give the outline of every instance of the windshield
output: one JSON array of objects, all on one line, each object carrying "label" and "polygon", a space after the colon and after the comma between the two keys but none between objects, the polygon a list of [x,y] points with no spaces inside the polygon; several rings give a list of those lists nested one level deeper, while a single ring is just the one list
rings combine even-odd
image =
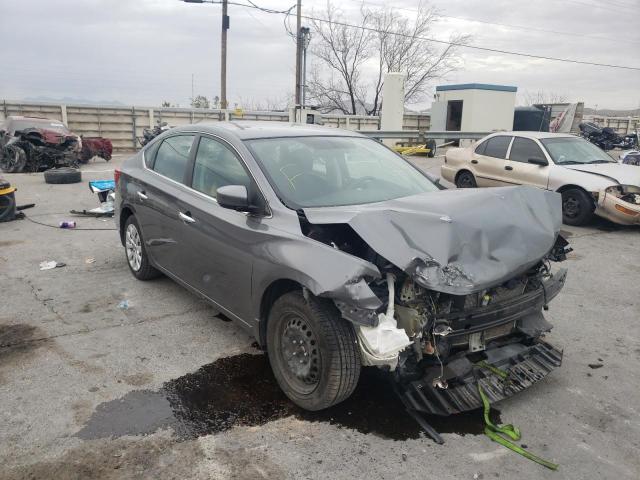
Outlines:
[{"label": "windshield", "polygon": [[378,202],[438,190],[436,186],[415,168],[396,154],[372,139],[352,137],[326,137],[293,137],[250,140],[246,142],[282,201],[291,208],[353,205]]},{"label": "windshield", "polygon": [[605,163],[615,162],[611,157],[598,147],[584,139],[576,137],[560,137],[558,138],[548,138],[540,140],[547,150],[553,161],[557,164],[582,164]]},{"label": "windshield", "polygon": [[66,126],[61,122],[53,120],[47,119],[27,118],[29,119],[15,119],[11,121],[10,126],[14,131],[21,131],[30,128],[36,128],[54,131],[63,134],[69,134],[70,132]]}]

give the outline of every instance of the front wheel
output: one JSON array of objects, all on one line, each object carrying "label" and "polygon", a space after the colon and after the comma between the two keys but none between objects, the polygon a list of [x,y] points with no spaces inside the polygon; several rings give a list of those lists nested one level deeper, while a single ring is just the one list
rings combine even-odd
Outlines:
[{"label": "front wheel", "polygon": [[578,189],[570,189],[562,192],[562,203],[563,223],[570,225],[577,226],[584,225],[591,217],[595,208],[594,202],[585,191]]},{"label": "front wheel", "polygon": [[315,411],[324,409],[343,401],[351,395],[357,385],[361,368],[361,361],[355,333],[352,325],[342,318],[336,307],[329,301],[312,297],[305,299],[302,292],[289,292],[276,300],[270,312],[267,327],[267,350],[270,363],[277,381],[284,393],[297,405],[307,410]]}]

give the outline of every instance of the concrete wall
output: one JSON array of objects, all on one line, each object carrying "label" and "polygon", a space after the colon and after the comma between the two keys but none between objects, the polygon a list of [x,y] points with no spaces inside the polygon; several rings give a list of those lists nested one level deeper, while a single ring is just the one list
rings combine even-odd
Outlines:
[{"label": "concrete wall", "polygon": [[[172,126],[194,124],[206,121],[223,121],[227,115],[229,120],[253,120],[289,122],[288,112],[246,111],[240,115],[231,110],[227,111],[184,108],[166,108],[123,106],[67,105],[0,100],[0,121],[10,115],[38,116],[59,120],[67,123],[70,129],[76,133],[86,136],[102,136],[112,139],[115,151],[130,151],[140,147],[137,138],[142,137],[143,129],[156,125],[158,121],[163,121]],[[375,116],[322,115],[325,126],[354,130],[378,130],[380,126],[380,118]],[[425,130],[429,128],[429,116],[422,114],[405,114],[403,129],[412,130],[418,129]]]}]

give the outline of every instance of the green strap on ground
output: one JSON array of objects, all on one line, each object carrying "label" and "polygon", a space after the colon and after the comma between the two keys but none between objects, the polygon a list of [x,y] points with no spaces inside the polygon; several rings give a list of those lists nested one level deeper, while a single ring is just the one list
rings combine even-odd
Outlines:
[{"label": "green strap on ground", "polygon": [[[511,450],[531,460],[552,470],[558,470],[558,465],[550,462],[535,455],[512,442],[511,440],[516,441],[520,440],[521,436],[521,432],[517,427],[510,424],[504,425],[496,425],[491,421],[489,416],[490,408],[490,403],[485,393],[478,382],[478,391],[483,404],[483,413],[485,425],[484,432],[490,439]],[[481,368],[485,368],[499,376],[504,380],[508,378],[508,373],[483,361],[478,363]]]}]

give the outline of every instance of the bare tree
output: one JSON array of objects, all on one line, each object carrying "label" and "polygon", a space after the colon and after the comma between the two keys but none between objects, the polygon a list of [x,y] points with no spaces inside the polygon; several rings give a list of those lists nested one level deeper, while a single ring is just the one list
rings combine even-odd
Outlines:
[{"label": "bare tree", "polygon": [[[359,98],[359,91],[362,87],[362,67],[371,55],[371,44],[372,34],[367,30],[354,28],[341,24],[341,13],[328,0],[326,9],[321,15],[322,20],[312,20],[315,32],[312,53],[318,61],[318,65],[313,68],[308,82],[311,99],[319,104],[324,111],[339,111],[345,114],[356,114],[358,110]],[[366,25],[370,22],[369,13],[361,8],[362,25]],[[320,68],[330,70],[321,72]]]},{"label": "bare tree", "polygon": [[568,98],[566,94],[550,91],[539,90],[537,91],[524,91],[522,95],[522,101],[528,106],[540,104],[568,103]]},{"label": "bare tree", "polygon": [[379,9],[370,9],[363,3],[356,23],[365,28],[359,28],[346,25],[339,12],[329,0],[325,11],[321,15],[322,21],[313,21],[315,32],[312,52],[316,61],[311,73],[309,84],[312,99],[321,106],[324,111],[339,111],[346,114],[360,113],[374,115],[379,113],[382,102],[381,96],[384,74],[388,72],[402,72],[406,74],[405,102],[409,104],[421,102],[428,93],[433,80],[441,79],[459,66],[458,48],[471,40],[468,35],[453,35],[444,46],[428,40],[434,24],[439,19],[437,11],[423,3],[419,4],[417,12],[411,19],[401,16],[391,8]]},{"label": "bare tree", "polygon": [[245,98],[241,96],[238,97],[238,104],[246,110],[253,111],[282,111],[286,110],[288,104],[290,103],[292,95],[285,95],[277,97],[267,97],[258,101],[254,98]]}]

